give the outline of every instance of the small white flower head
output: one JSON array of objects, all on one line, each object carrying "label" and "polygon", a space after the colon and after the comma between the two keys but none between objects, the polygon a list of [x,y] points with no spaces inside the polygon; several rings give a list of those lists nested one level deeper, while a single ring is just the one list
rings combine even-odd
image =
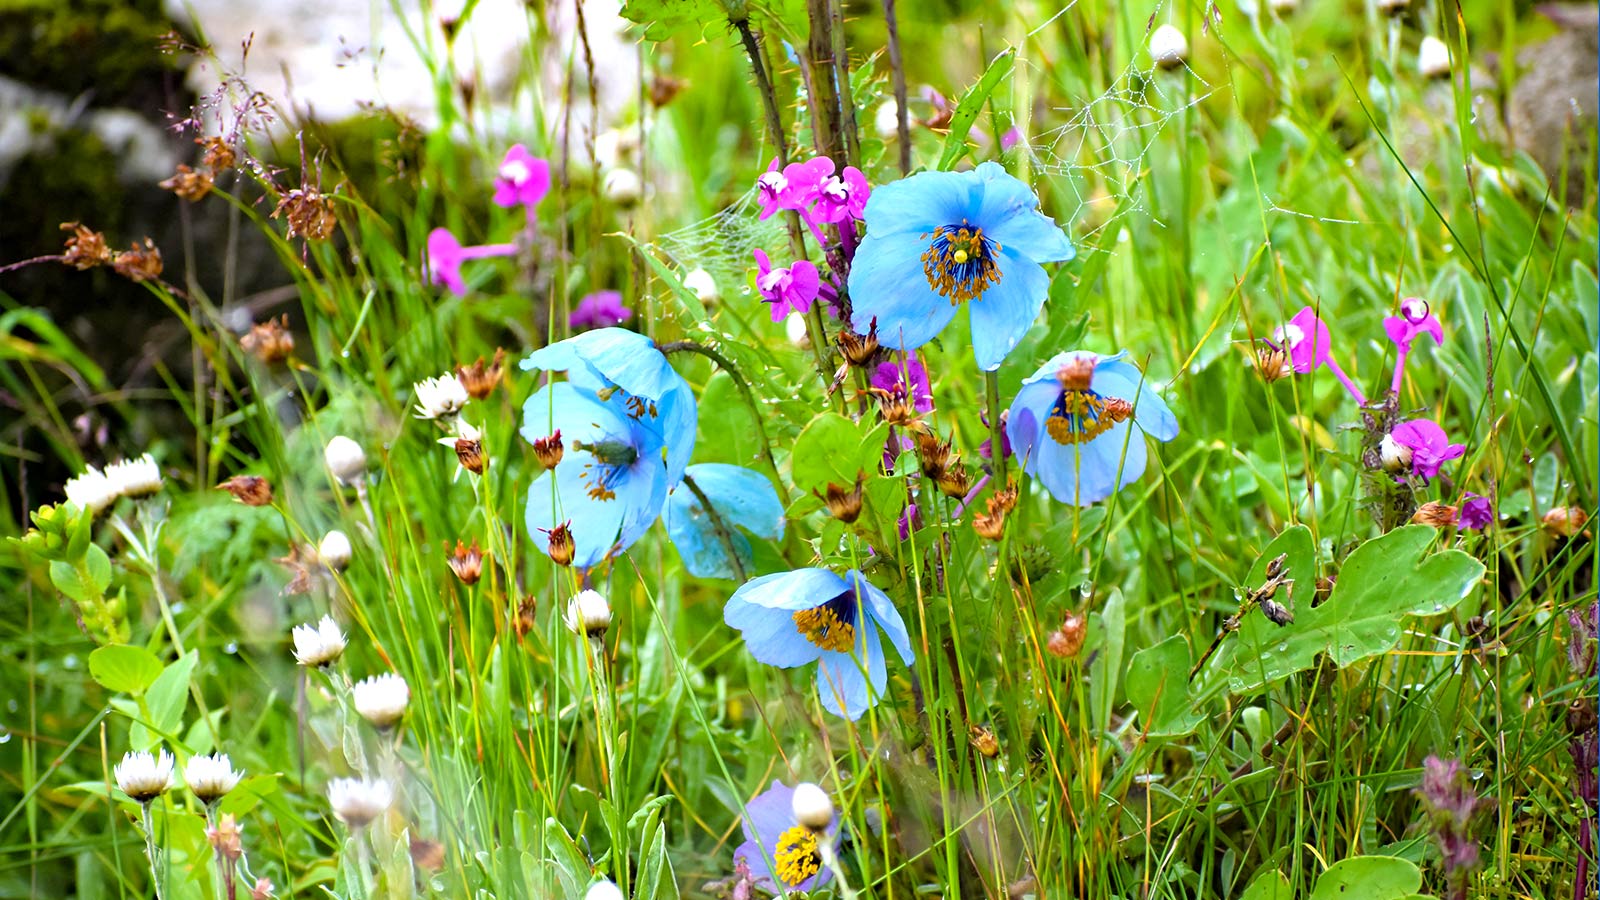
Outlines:
[{"label": "small white flower head", "polygon": [[128,752],[114,768],[113,773],[118,787],[131,798],[141,803],[148,803],[171,787],[175,759],[166,749],[160,749],[157,755],[146,751]]},{"label": "small white flower head", "polygon": [[584,896],[584,900],[625,900],[623,892],[616,884],[609,880],[602,880],[595,883],[588,888]]},{"label": "small white flower head", "polygon": [[1421,40],[1418,53],[1417,69],[1420,75],[1430,79],[1448,76],[1451,70],[1449,47],[1440,39],[1429,34]]},{"label": "small white flower head", "polygon": [[1285,349],[1292,349],[1299,346],[1305,339],[1305,332],[1295,324],[1285,324],[1274,331],[1274,338],[1276,342],[1283,345]]},{"label": "small white flower head", "polygon": [[438,377],[426,379],[413,385],[417,400],[416,409],[418,418],[429,419],[450,419],[459,414],[471,397],[455,373],[447,372]]},{"label": "small white flower head", "polygon": [[887,141],[898,136],[898,103],[893,100],[889,100],[879,105],[874,116],[874,129],[878,137]]},{"label": "small white flower head", "polygon": [[343,435],[335,435],[325,447],[325,460],[329,469],[341,483],[349,485],[357,483],[363,477],[366,469],[366,459],[362,447],[352,439]]},{"label": "small white flower head", "polygon": [[792,794],[791,809],[796,821],[801,825],[814,831],[822,831],[830,825],[834,816],[834,807],[831,799],[825,791],[814,783],[803,782],[796,786]]},{"label": "small white flower head", "polygon": [[790,344],[798,348],[805,349],[810,347],[810,341],[804,316],[799,313],[791,313],[785,320],[784,325],[786,337]]},{"label": "small white flower head", "polygon": [[329,615],[325,615],[315,626],[308,624],[296,626],[292,631],[295,658],[300,665],[310,668],[326,667],[338,659],[346,648],[347,640],[335,620]]},{"label": "small white flower head", "polygon": [[392,788],[385,780],[347,779],[333,779],[328,786],[329,801],[336,818],[352,828],[359,829],[369,824],[388,809],[393,800]]},{"label": "small white flower head", "polygon": [[161,489],[162,479],[160,470],[151,455],[147,453],[138,458],[108,465],[104,471],[104,475],[118,496],[136,498],[156,493]]},{"label": "small white flower head", "polygon": [[603,193],[614,204],[625,207],[635,205],[643,196],[643,185],[641,179],[633,170],[625,168],[615,168],[606,173],[603,183]]},{"label": "small white flower head", "polygon": [[114,483],[96,467],[89,466],[85,472],[67,481],[64,488],[67,499],[81,509],[95,515],[107,508],[118,498],[119,494]]},{"label": "small white flower head", "polygon": [[582,591],[569,601],[564,618],[564,622],[567,628],[575,633],[592,637],[602,635],[609,627],[611,620],[611,609],[605,597],[597,591],[591,589]]},{"label": "small white flower head", "polygon": [[410,696],[409,686],[401,676],[391,673],[365,678],[353,686],[353,700],[358,713],[378,730],[386,730],[394,726],[404,715]]},{"label": "small white flower head", "polygon": [[693,293],[704,304],[716,303],[720,298],[720,291],[712,275],[703,268],[696,268],[687,274],[683,280],[683,286]]},{"label": "small white flower head", "polygon": [[232,768],[228,754],[216,753],[209,755],[198,755],[191,757],[184,768],[184,780],[196,797],[206,804],[215,802],[231,791],[240,781],[242,774]]},{"label": "small white flower head", "polygon": [[353,548],[350,540],[344,532],[338,529],[327,532],[318,544],[318,557],[323,564],[333,571],[343,571],[349,564],[353,556]]},{"label": "small white flower head", "polygon": [[1398,474],[1410,469],[1413,459],[1413,449],[1394,440],[1391,435],[1385,434],[1380,443],[1379,452],[1381,464],[1386,471]]},{"label": "small white flower head", "polygon": [[1155,63],[1163,69],[1173,69],[1183,64],[1189,56],[1189,44],[1183,33],[1171,24],[1162,24],[1152,33],[1149,42],[1149,52]]},{"label": "small white flower head", "polygon": [[609,129],[596,136],[594,143],[595,161],[602,170],[608,170],[618,166],[632,165],[639,155],[640,147],[639,132],[637,127],[619,128]]}]

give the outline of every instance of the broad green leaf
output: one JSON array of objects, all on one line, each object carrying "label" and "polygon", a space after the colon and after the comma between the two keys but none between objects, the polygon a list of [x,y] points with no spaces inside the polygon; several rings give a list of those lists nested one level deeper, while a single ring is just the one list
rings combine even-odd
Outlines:
[{"label": "broad green leaf", "polygon": [[1275,867],[1258,873],[1255,877],[1239,900],[1293,900],[1293,891],[1288,879]]},{"label": "broad green leaf", "polygon": [[1188,689],[1188,674],[1192,664],[1192,654],[1184,635],[1176,634],[1153,646],[1133,654],[1127,673],[1126,693],[1128,701],[1137,709],[1150,736],[1170,736],[1190,733],[1205,717],[1196,708]]},{"label": "broad green leaf", "polygon": [[1122,670],[1121,658],[1123,653],[1125,626],[1124,598],[1119,588],[1112,588],[1098,612],[1092,613],[1089,618],[1090,635],[1088,641],[1094,651],[1090,682],[1091,692],[1091,705],[1097,734],[1103,734],[1109,726],[1114,699],[1116,695],[1118,677]]},{"label": "broad green leaf", "polygon": [[708,380],[699,400],[699,440],[696,445],[696,462],[723,462],[759,469],[765,467],[760,437],[754,415],[731,376],[724,371],[716,371]]},{"label": "broad green leaf", "polygon": [[949,127],[937,169],[948,172],[967,151],[966,138],[990,96],[1005,77],[1010,73],[1015,61],[1015,49],[1007,48],[992,60],[977,83],[964,94],[950,120]]},{"label": "broad green leaf", "polygon": [[776,23],[784,33],[783,38],[794,40],[801,38],[805,32],[804,4],[796,0],[645,0],[624,0],[621,11],[622,17],[643,26],[646,39],[659,42],[682,30],[700,36],[706,35],[714,24],[728,30],[732,23],[748,19],[755,30],[760,31]]},{"label": "broad green leaf", "polygon": [[151,749],[166,735],[177,735],[181,728],[191,677],[199,658],[197,650],[191,650],[182,657],[167,666],[151,685],[146,694],[146,704],[152,729],[136,721],[130,729],[130,743],[137,749]]},{"label": "broad green leaf", "polygon": [[142,647],[118,644],[101,647],[91,652],[88,658],[89,671],[94,680],[109,690],[135,695],[141,694],[161,675],[163,668],[161,662],[154,654]]},{"label": "broad green leaf", "polygon": [[792,452],[792,475],[795,486],[802,491],[821,490],[830,482],[846,487],[853,486],[857,475],[867,476],[875,472],[887,434],[887,425],[874,426],[870,421],[857,423],[838,413],[828,412],[816,416],[799,435]]},{"label": "broad green leaf", "polygon": [[1392,857],[1362,856],[1341,860],[1333,865],[1319,877],[1309,900],[1401,900],[1417,893],[1421,887],[1422,875],[1417,866],[1409,861]]},{"label": "broad green leaf", "polygon": [[218,803],[219,812],[242,816],[252,811],[267,798],[279,793],[278,778],[277,774],[265,774],[246,777]]},{"label": "broad green leaf", "polygon": [[[1330,598],[1320,606],[1311,607],[1312,588],[1309,577],[1291,559],[1290,570],[1297,581],[1289,598],[1277,598],[1292,610],[1296,621],[1279,629],[1257,613],[1249,614],[1238,632],[1226,639],[1211,668],[1227,676],[1230,690],[1239,693],[1270,684],[1313,666],[1318,655],[1325,654],[1339,667],[1390,651],[1398,644],[1406,616],[1439,614],[1453,608],[1472,590],[1485,571],[1481,562],[1456,549],[1427,554],[1436,530],[1424,525],[1408,525],[1359,546],[1342,565]],[[1260,584],[1261,572],[1253,570],[1249,584]],[[1265,554],[1257,566],[1260,570],[1271,557]]]}]

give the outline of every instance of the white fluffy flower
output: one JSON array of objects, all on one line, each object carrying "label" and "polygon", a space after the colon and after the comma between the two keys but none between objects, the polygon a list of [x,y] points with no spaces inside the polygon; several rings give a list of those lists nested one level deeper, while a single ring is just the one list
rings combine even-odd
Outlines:
[{"label": "white fluffy flower", "polygon": [[702,268],[696,268],[687,274],[683,280],[683,286],[693,293],[704,304],[713,303],[720,299],[720,291],[714,279],[709,272]]},{"label": "white fluffy flower", "polygon": [[365,678],[353,686],[353,702],[359,714],[377,728],[388,729],[398,722],[405,712],[410,696],[409,686],[401,676],[391,673]]},{"label": "white fluffy flower", "polygon": [[325,460],[328,467],[338,480],[345,484],[353,484],[361,479],[366,470],[366,461],[363,449],[357,442],[343,435],[335,435],[325,447]]},{"label": "white fluffy flower", "polygon": [[151,455],[147,453],[137,459],[127,460],[109,465],[104,469],[104,476],[118,496],[134,498],[155,493],[160,490],[162,483],[161,472]]},{"label": "white fluffy flower", "polygon": [[1417,65],[1418,73],[1425,78],[1435,78],[1447,76],[1451,69],[1449,48],[1442,40],[1429,34],[1423,38],[1419,46]]},{"label": "white fluffy flower", "polygon": [[318,544],[318,559],[331,570],[342,571],[349,565],[353,555],[353,547],[347,535],[342,530],[329,530]]},{"label": "white fluffy flower", "polygon": [[191,791],[205,804],[215,802],[236,787],[242,777],[241,773],[233,769],[228,754],[217,753],[209,755],[198,755],[191,757],[184,768],[184,779]]},{"label": "white fluffy flower", "polygon": [[335,620],[329,615],[325,615],[315,626],[308,624],[296,626],[292,632],[295,658],[299,664],[308,667],[324,667],[337,660],[345,649],[347,641]]},{"label": "white fluffy flower", "polygon": [[174,757],[162,748],[157,755],[146,751],[128,752],[114,768],[113,773],[118,786],[123,792],[136,801],[146,803],[161,795],[171,786],[174,767]]},{"label": "white fluffy flower", "polygon": [[85,472],[67,481],[64,487],[67,499],[81,509],[96,514],[108,507],[118,498],[119,494],[114,483],[104,473],[90,465]]},{"label": "white fluffy flower", "polygon": [[428,419],[450,418],[460,413],[470,398],[466,389],[455,374],[448,372],[438,377],[426,379],[413,385],[417,400],[416,408],[419,418]]},{"label": "white fluffy flower", "polygon": [[801,349],[809,348],[810,342],[805,317],[801,314],[796,312],[789,315],[784,321],[784,325],[786,337],[790,344]]},{"label": "white fluffy flower", "polygon": [[564,622],[567,628],[575,633],[593,636],[602,634],[608,629],[611,619],[611,610],[605,597],[596,590],[583,590],[569,601],[564,618]]},{"label": "white fluffy flower", "polygon": [[628,168],[615,168],[606,173],[603,183],[604,194],[610,201],[620,206],[630,206],[636,203],[642,198],[643,184],[637,173]]},{"label": "white fluffy flower", "polygon": [[616,884],[608,880],[602,880],[595,883],[588,888],[584,896],[584,900],[625,900],[623,892]]},{"label": "white fluffy flower", "polygon": [[1184,63],[1189,56],[1189,44],[1183,33],[1171,24],[1162,24],[1152,33],[1149,42],[1149,52],[1156,64],[1163,68],[1174,68]]},{"label": "white fluffy flower", "polygon": [[804,782],[795,787],[791,801],[791,810],[798,823],[814,831],[824,830],[831,823],[834,815],[834,806],[828,794],[816,784]]},{"label": "white fluffy flower", "polygon": [[335,816],[341,821],[353,828],[361,828],[370,823],[388,809],[393,799],[392,789],[386,781],[362,779],[335,779],[329,783],[328,792],[329,801]]}]

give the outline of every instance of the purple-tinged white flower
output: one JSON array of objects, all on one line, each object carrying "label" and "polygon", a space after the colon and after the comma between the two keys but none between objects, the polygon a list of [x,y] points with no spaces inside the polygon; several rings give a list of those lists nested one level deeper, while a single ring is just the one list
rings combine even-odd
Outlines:
[{"label": "purple-tinged white flower", "polygon": [[871,189],[864,175],[856,167],[845,167],[841,175],[828,175],[819,184],[811,216],[814,222],[829,223],[844,223],[862,219],[866,203],[871,194]]},{"label": "purple-tinged white flower", "polygon": [[757,180],[758,199],[762,207],[759,218],[764,220],[780,210],[801,210],[815,199],[822,179],[833,173],[833,161],[826,157],[818,157],[805,163],[791,163],[780,170],[777,157],[773,159],[767,170]]},{"label": "purple-tinged white flower", "polygon": [[1436,423],[1430,420],[1411,420],[1397,425],[1387,437],[1395,444],[1410,451],[1412,471],[1415,475],[1425,478],[1437,477],[1440,467],[1447,461],[1461,457],[1465,452],[1465,445],[1450,443],[1446,432]]},{"label": "purple-tinged white flower", "polygon": [[1328,367],[1361,407],[1366,405],[1366,397],[1341,368],[1331,354],[1331,336],[1329,330],[1313,308],[1308,306],[1303,308],[1274,334],[1275,341],[1288,353],[1290,364],[1297,374],[1307,374],[1322,366]]}]

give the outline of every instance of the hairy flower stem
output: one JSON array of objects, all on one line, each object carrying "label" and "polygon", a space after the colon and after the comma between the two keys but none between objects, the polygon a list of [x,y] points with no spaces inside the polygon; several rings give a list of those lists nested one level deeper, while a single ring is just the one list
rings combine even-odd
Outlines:
[{"label": "hairy flower stem", "polygon": [[837,170],[842,170],[849,160],[844,157],[840,131],[840,99],[836,82],[835,47],[832,37],[833,23],[830,0],[806,0],[810,30],[808,47],[807,88],[811,113],[814,147],[818,155],[833,158]]},{"label": "hairy flower stem", "polygon": [[706,511],[710,519],[712,528],[729,559],[737,579],[741,584],[748,580],[748,576],[741,561],[738,556],[731,529],[707,496],[690,475],[684,474],[682,481]]},{"label": "hairy flower stem", "polygon": [[991,443],[991,458],[996,482],[1003,486],[1007,484],[1007,466],[1004,451],[1004,437],[1002,424],[997,371],[985,372],[985,387]]},{"label": "hairy flower stem", "polygon": [[146,840],[146,852],[151,871],[153,888],[156,900],[161,900],[164,896],[164,880],[161,867],[158,863],[159,852],[157,848],[153,824],[152,801],[147,801],[140,804],[142,822]]},{"label": "hairy flower stem", "polygon": [[887,47],[894,85],[894,93],[896,102],[899,167],[902,175],[909,175],[912,167],[912,156],[908,122],[908,102],[906,82],[900,47],[894,0],[882,0],[884,15],[887,31]]}]

